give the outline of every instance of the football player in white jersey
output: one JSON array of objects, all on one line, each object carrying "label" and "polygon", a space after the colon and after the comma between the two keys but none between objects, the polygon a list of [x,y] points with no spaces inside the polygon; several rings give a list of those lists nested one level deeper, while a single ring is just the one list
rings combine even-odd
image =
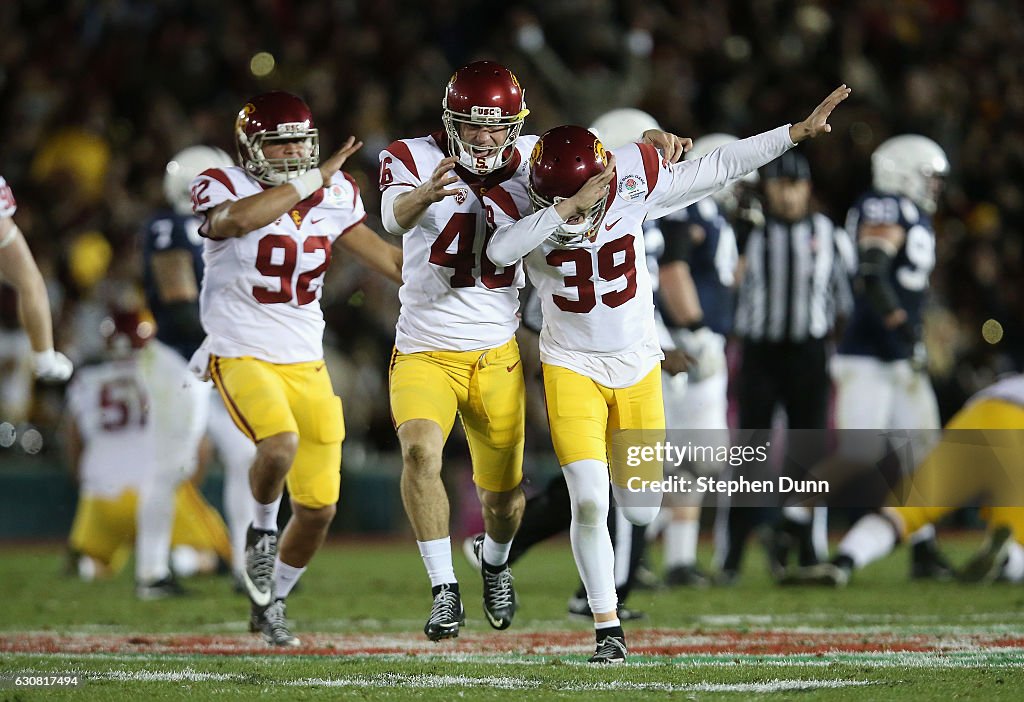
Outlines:
[{"label": "football player in white jersey", "polygon": [[[107,353],[102,361],[81,366],[68,386],[65,440],[70,464],[79,484],[79,499],[68,545],[80,576],[88,580],[116,574],[127,561],[136,537],[136,513],[146,484],[153,482],[153,474],[160,470],[157,434],[165,428],[156,425],[158,400],[180,387],[180,358],[170,347],[153,341],[154,325],[136,310],[115,310],[102,321],[99,329],[107,341]],[[215,571],[218,559],[229,559],[231,549],[225,524],[190,481],[185,480],[165,497],[171,517],[163,558],[181,562],[177,557],[187,546],[201,572]],[[139,588],[136,593],[144,599],[157,599],[184,592],[176,579],[169,579],[163,588]]]},{"label": "football player in white jersey", "polygon": [[[309,107],[298,97],[284,92],[269,92],[250,99],[239,113],[234,127],[240,166],[207,170],[193,181],[191,192],[194,211],[205,218],[199,232],[206,237],[204,255],[205,269],[200,296],[201,320],[207,336],[190,363],[198,373],[211,376],[237,426],[256,444],[256,456],[249,474],[255,515],[247,536],[244,583],[252,605],[251,628],[273,645],[296,646],[300,641],[287,629],[284,600],[321,544],[335,513],[340,487],[341,444],[344,434],[341,400],[334,393],[323,359],[324,318],[319,302],[324,278],[336,240],[370,267],[398,282],[400,277],[402,250],[387,244],[362,222],[366,218],[355,181],[339,169],[362,144],[352,137],[324,163],[319,162],[319,138]],[[277,512],[286,481],[293,510],[278,547]]]},{"label": "football player in white jersey", "polygon": [[[395,141],[379,154],[382,218],[389,233],[403,236],[404,263],[400,313],[390,376],[391,409],[403,453],[402,496],[430,580],[434,600],[424,632],[432,640],[457,637],[464,613],[451,555],[448,501],[441,478],[441,452],[458,414],[462,418],[472,458],[473,474],[485,521],[485,535],[476,543],[484,586],[484,612],[492,628],[505,629],[510,625],[517,605],[507,557],[523,511],[524,499],[521,489],[524,428],[524,383],[516,341],[518,293],[525,279],[518,261],[496,267],[484,254],[488,233],[481,197],[509,177],[525,177],[528,157],[537,137],[519,136],[528,113],[522,88],[513,73],[502,65],[482,60],[458,69],[449,81],[442,104],[444,130],[422,137]],[[670,139],[664,139],[668,150],[680,148]]]},{"label": "football player in white jersey", "polygon": [[512,266],[525,256],[527,270],[541,297],[544,316],[540,347],[552,441],[569,486],[572,509],[571,543],[595,621],[597,644],[592,663],[622,663],[627,655],[624,637],[616,612],[612,549],[607,528],[609,466],[616,503],[633,524],[648,524],[660,510],[660,492],[645,486],[661,482],[663,466],[653,445],[664,438],[665,423],[660,368],[662,353],[655,329],[652,289],[641,232],[642,222],[681,209],[784,153],[798,142],[831,130],[826,118],[851,91],[843,85],[822,102],[806,120],[721,147],[700,159],[667,166],[652,146],[630,144],[609,155],[594,134],[580,127],[557,127],[540,138],[531,154],[529,175],[511,179],[485,195],[488,217],[496,228],[485,251],[496,266]]},{"label": "football player in white jersey", "polygon": [[18,291],[18,315],[30,339],[33,355],[33,369],[36,377],[44,381],[63,382],[71,376],[73,369],[72,363],[61,353],[54,350],[51,312],[45,283],[23,235],[13,218],[18,208],[11,189],[4,178],[0,175],[0,279],[12,285]]}]

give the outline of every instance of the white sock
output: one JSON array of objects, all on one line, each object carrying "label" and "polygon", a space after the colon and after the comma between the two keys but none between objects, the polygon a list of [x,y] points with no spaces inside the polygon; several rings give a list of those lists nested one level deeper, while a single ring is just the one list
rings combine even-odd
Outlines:
[{"label": "white sock", "polygon": [[912,545],[931,540],[936,539],[936,533],[934,525],[930,524],[927,524],[910,535],[909,542]]},{"label": "white sock", "polygon": [[453,583],[457,582],[454,572],[452,558],[450,537],[444,537],[428,541],[416,541],[429,577],[432,587],[447,583]]},{"label": "white sock", "polygon": [[482,556],[484,563],[493,566],[499,566],[505,564],[508,560],[511,549],[512,542],[502,543],[494,541],[490,536],[485,533],[482,550]]},{"label": "white sock", "polygon": [[798,524],[805,525],[810,523],[813,515],[812,508],[801,506],[787,506],[782,508],[782,514],[785,519]]},{"label": "white sock", "polygon": [[607,465],[603,462],[593,459],[585,459],[563,466],[570,497],[571,511],[570,538],[575,561],[586,590],[591,611],[595,613],[614,613],[617,609],[617,596],[614,579],[614,554],[607,524],[609,501],[609,477]]},{"label": "white sock", "polygon": [[301,576],[306,570],[306,566],[300,567],[296,567],[286,564],[279,557],[275,559],[274,572],[274,591],[276,598],[283,599],[287,597]]},{"label": "white sock", "polygon": [[599,630],[622,626],[621,625],[620,620],[616,617],[614,619],[602,622],[595,622],[595,629]]},{"label": "white sock", "polygon": [[856,568],[861,568],[889,554],[894,549],[897,542],[896,532],[892,524],[885,518],[877,514],[868,514],[856,522],[843,538],[838,546],[837,553],[842,556],[846,556],[852,559]]},{"label": "white sock", "polygon": [[632,548],[632,538],[633,526],[624,515],[621,509],[617,509],[615,513],[615,537],[613,542],[614,562],[614,581],[617,589],[625,585],[628,580]]},{"label": "white sock", "polygon": [[245,549],[247,528],[253,520],[252,500],[248,479],[248,469],[240,470],[233,467],[226,467],[224,473],[224,490],[223,495],[225,520],[228,527],[232,549],[232,560],[231,565],[233,573],[240,574],[245,570]]},{"label": "white sock", "polygon": [[156,469],[140,488],[136,514],[137,529],[135,549],[137,580],[144,583],[151,583],[159,581],[170,576],[170,556],[174,514],[175,493],[181,477],[166,469]]},{"label": "white sock", "polygon": [[170,556],[173,570],[176,576],[185,578],[195,576],[200,570],[200,556],[198,552],[194,547],[186,545],[181,545],[172,548]]},{"label": "white sock", "polygon": [[673,520],[666,528],[664,534],[665,565],[666,569],[679,566],[693,566],[696,562],[696,551],[700,525],[698,520]]},{"label": "white sock", "polygon": [[1007,555],[1007,561],[1003,568],[1003,576],[1007,578],[1010,582],[1018,583],[1024,580],[1024,547],[1015,541],[1012,541]]},{"label": "white sock", "polygon": [[253,508],[253,527],[257,529],[268,531],[278,531],[277,521],[278,513],[281,501],[281,495],[276,500],[269,504],[264,504],[255,499],[252,500]]}]

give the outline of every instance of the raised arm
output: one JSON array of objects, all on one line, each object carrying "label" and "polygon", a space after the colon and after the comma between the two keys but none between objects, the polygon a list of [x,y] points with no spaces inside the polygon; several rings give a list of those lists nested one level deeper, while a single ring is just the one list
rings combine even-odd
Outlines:
[{"label": "raised arm", "polygon": [[345,161],[362,146],[362,142],[356,142],[354,137],[350,137],[343,146],[317,168],[287,182],[251,196],[219,204],[206,212],[206,220],[200,232],[209,239],[219,240],[241,237],[274,221],[329,182],[335,173],[340,170]]},{"label": "raised arm", "polygon": [[9,282],[18,293],[18,311],[19,319],[29,338],[33,352],[33,366],[36,377],[46,381],[62,382],[68,380],[73,370],[71,362],[62,354],[54,350],[52,319],[46,285],[24,237],[11,217],[1,217],[0,225],[0,279]]},{"label": "raised arm", "polygon": [[656,218],[687,206],[726,187],[729,183],[770,162],[800,142],[832,131],[827,119],[837,105],[849,96],[851,90],[844,84],[834,91],[805,119],[793,125],[786,125],[764,133],[724,145],[697,160],[681,162],[661,171],[658,186],[648,200],[650,207],[648,216]]}]

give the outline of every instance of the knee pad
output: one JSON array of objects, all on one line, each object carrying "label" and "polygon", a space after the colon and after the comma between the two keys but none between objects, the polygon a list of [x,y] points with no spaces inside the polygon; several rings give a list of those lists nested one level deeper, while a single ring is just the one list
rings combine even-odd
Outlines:
[{"label": "knee pad", "polygon": [[603,462],[593,459],[584,459],[562,466],[569,492],[573,520],[579,525],[595,527],[606,523],[609,506],[608,488],[609,482],[608,468]]},{"label": "knee pad", "polygon": [[655,520],[661,510],[661,492],[635,492],[613,484],[612,489],[614,494],[617,507],[630,523],[636,526],[646,526]]}]

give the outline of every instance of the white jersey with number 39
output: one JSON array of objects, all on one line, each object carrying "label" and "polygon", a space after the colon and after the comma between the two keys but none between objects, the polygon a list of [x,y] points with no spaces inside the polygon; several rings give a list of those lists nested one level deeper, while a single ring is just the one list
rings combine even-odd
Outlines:
[{"label": "white jersey with number 39", "polygon": [[[321,360],[324,319],[319,302],[325,273],[329,265],[332,246],[336,239],[367,218],[355,182],[346,174],[338,172],[329,183],[274,222],[240,237],[217,241],[206,239],[203,256],[205,268],[200,299],[201,321],[208,336],[206,346],[210,353],[226,357],[252,356],[265,361],[282,364]],[[194,180],[191,187],[194,212],[199,215],[224,202],[233,201],[263,192],[264,187],[239,167],[208,169]],[[204,223],[199,232],[205,233],[209,223]]]},{"label": "white jersey with number 39", "polygon": [[663,356],[656,329],[651,278],[647,268],[642,223],[685,207],[792,148],[787,126],[722,147],[699,159],[665,166],[658,151],[646,144],[630,144],[615,150],[616,172],[610,186],[606,212],[592,240],[567,247],[556,245],[549,237],[563,221],[552,206],[531,214],[526,175],[507,181],[484,197],[495,227],[488,251],[499,262],[521,254],[524,247],[541,242],[526,255],[527,271],[541,298],[544,322],[540,337],[540,352],[543,363],[569,368],[611,388],[629,387],[643,379]]},{"label": "white jersey with number 39", "polygon": [[[518,325],[519,290],[524,284],[524,275],[518,262],[510,267],[495,267],[484,253],[488,231],[480,196],[503,180],[505,172],[525,176],[528,156],[538,137],[522,136],[515,143],[516,152],[506,171],[472,182],[460,179],[446,188],[457,193],[429,206],[415,227],[403,236],[403,284],[399,292],[401,310],[396,331],[396,347],[401,352],[482,350],[502,345],[514,335]],[[433,135],[396,141],[380,154],[381,170],[382,210],[393,208],[395,198],[429,180],[439,162],[447,156],[443,146],[447,137]]]}]

